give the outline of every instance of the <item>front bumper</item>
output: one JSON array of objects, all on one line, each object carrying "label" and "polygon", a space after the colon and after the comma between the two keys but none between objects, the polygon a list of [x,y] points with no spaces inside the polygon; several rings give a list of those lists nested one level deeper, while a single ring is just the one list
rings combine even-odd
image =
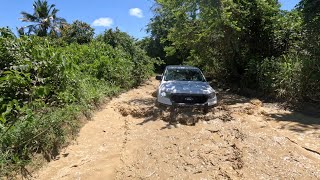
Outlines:
[{"label": "front bumper", "polygon": [[185,108],[183,107],[188,108],[190,107],[195,108],[205,108],[209,107],[208,103],[200,104],[193,104],[179,103],[172,103],[171,107],[172,106],[174,107]]},{"label": "front bumper", "polygon": [[216,105],[217,103],[217,99],[216,95],[214,98],[209,98],[207,101],[207,102],[199,104],[195,104],[181,103],[174,103],[169,99],[171,98],[166,97],[158,96],[157,101],[162,105],[167,106],[184,107],[211,107]]}]

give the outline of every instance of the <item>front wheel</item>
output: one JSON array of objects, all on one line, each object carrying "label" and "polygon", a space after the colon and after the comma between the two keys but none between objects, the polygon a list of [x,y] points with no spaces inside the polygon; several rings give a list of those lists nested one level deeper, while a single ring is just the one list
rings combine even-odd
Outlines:
[{"label": "front wheel", "polygon": [[205,108],[204,106],[203,112],[205,115],[208,114],[209,111],[209,107],[207,105]]},{"label": "front wheel", "polygon": [[170,124],[175,124],[176,122],[176,117],[177,109],[173,106],[171,106],[170,109]]}]

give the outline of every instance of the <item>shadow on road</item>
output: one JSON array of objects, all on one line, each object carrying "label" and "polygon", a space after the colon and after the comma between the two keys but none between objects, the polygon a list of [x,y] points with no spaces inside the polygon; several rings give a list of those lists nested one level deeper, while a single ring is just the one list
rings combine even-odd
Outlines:
[{"label": "shadow on road", "polygon": [[304,115],[300,113],[296,112],[290,112],[292,113],[287,113],[285,114],[281,113],[273,114],[269,114],[269,117],[273,118],[276,121],[281,123],[281,125],[280,129],[285,129],[301,133],[312,130],[320,130],[320,118],[316,118]]}]

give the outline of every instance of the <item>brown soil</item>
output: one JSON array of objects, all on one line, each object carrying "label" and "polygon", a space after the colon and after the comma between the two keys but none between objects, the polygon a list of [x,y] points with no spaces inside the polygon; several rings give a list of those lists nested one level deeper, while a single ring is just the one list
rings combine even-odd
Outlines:
[{"label": "brown soil", "polygon": [[[74,143],[62,151],[56,160],[49,163],[34,175],[35,179],[167,179],[320,179],[320,120],[297,113],[284,110],[274,104],[265,104],[256,99],[250,99],[224,92],[220,92],[220,101],[218,106],[205,115],[200,112],[187,110],[181,111],[176,118],[182,124],[178,127],[170,129],[168,125],[169,112],[161,113],[160,109],[156,108],[154,95],[158,82],[150,81],[140,87],[130,91],[113,100],[100,111],[95,114],[92,121],[88,122],[81,130],[78,138]],[[193,121],[197,122],[195,126],[188,125]]]}]

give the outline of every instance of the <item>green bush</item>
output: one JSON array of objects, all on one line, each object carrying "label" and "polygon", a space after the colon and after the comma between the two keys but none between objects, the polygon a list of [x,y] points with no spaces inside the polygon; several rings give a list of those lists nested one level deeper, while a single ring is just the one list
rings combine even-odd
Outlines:
[{"label": "green bush", "polygon": [[275,95],[276,97],[284,99],[288,101],[299,100],[303,97],[301,92],[302,88],[302,83],[301,79],[302,71],[302,58],[296,55],[290,54],[288,55],[284,55],[278,58],[267,58],[259,65],[258,70],[258,81],[261,89],[265,91]]},{"label": "green bush", "polygon": [[7,176],[25,169],[35,153],[41,153],[48,159],[55,155],[61,146],[65,143],[66,137],[77,132],[79,124],[77,117],[82,114],[88,115],[94,107],[104,96],[113,96],[140,83],[152,73],[154,61],[145,55],[144,51],[135,46],[134,41],[130,45],[135,49],[134,53],[128,52],[123,48],[114,47],[102,41],[95,41],[81,45],[75,43],[68,45],[61,40],[44,38],[34,36],[17,38],[6,29],[1,29],[0,38],[0,154],[0,177]]},{"label": "green bush", "polygon": [[286,101],[290,102],[307,101],[311,101],[318,102],[320,98],[320,89],[319,85],[320,79],[320,69],[317,64],[315,59],[308,56],[297,53],[288,53],[290,54],[283,55],[277,58],[267,58],[260,62],[259,60],[253,59],[249,62],[245,76],[244,81],[247,87],[251,84],[256,84],[251,82],[257,82],[256,89],[265,93]]}]

